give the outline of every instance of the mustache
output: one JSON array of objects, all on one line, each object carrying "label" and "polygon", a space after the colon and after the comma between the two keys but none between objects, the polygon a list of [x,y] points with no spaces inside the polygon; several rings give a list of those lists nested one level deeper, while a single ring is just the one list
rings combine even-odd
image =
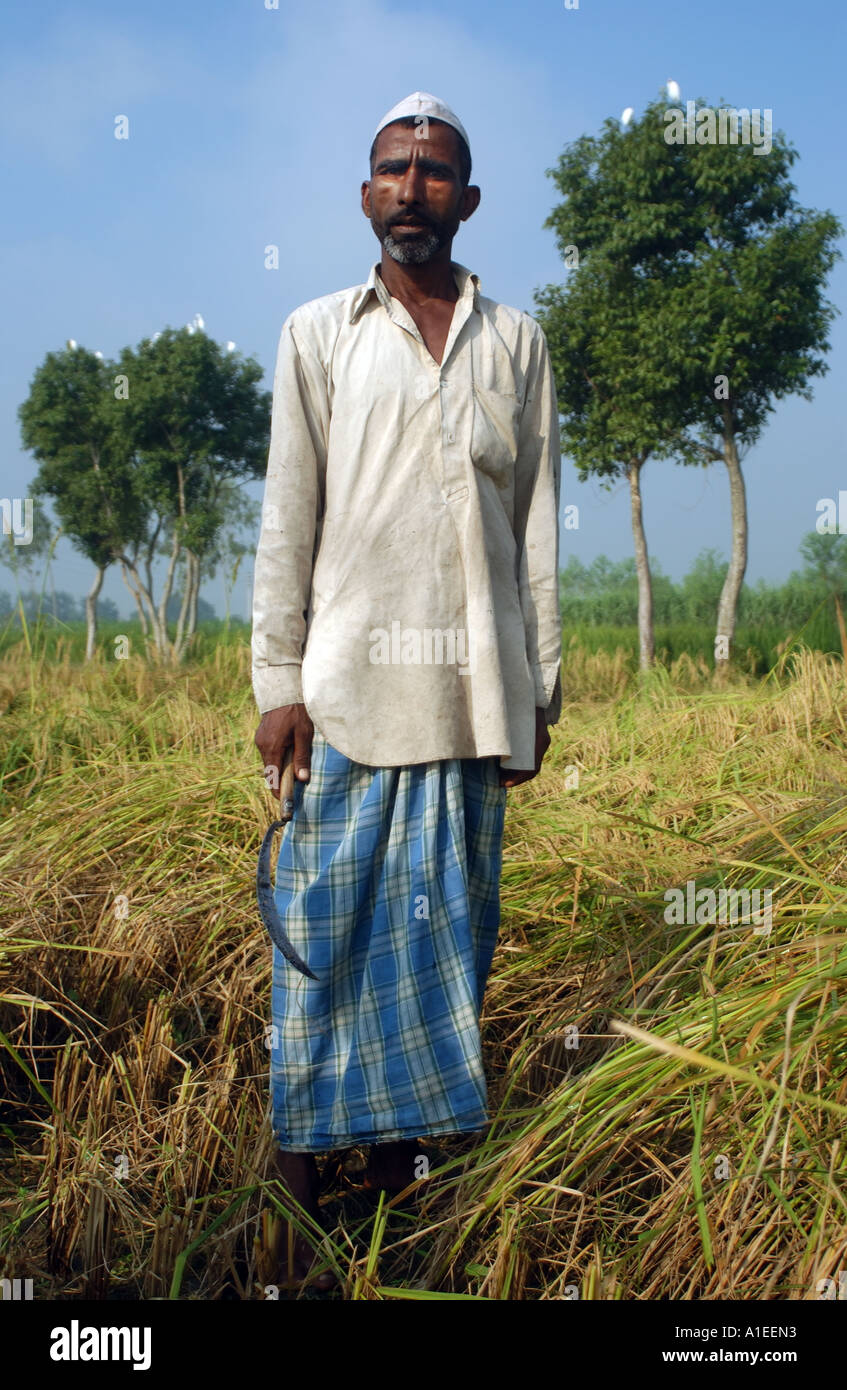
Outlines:
[{"label": "mustache", "polygon": [[433,224],[427,219],[418,215],[410,215],[400,215],[391,220],[388,224],[389,228],[404,223],[413,222],[422,226],[431,228]]}]

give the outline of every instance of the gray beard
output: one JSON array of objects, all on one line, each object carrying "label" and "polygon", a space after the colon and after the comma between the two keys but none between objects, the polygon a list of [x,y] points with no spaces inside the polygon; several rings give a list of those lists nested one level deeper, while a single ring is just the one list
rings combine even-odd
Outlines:
[{"label": "gray beard", "polygon": [[382,245],[390,257],[400,264],[421,264],[430,260],[440,248],[441,243],[440,239],[434,231],[428,231],[418,238],[399,241],[389,232],[383,239]]}]

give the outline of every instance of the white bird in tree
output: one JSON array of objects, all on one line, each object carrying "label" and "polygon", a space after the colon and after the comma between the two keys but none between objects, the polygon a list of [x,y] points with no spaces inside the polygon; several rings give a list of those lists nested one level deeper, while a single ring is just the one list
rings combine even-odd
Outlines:
[{"label": "white bird in tree", "polygon": [[204,321],[201,315],[198,313],[196,313],[193,322],[196,328],[204,331],[205,325]]},{"label": "white bird in tree", "polygon": [[232,341],[227,341],[226,348],[227,352],[231,352],[235,350],[236,344]]},{"label": "white bird in tree", "polygon": [[103,360],[103,354],[101,351],[97,350],[94,354],[97,359]]},{"label": "white bird in tree", "polygon": [[622,113],[621,118],[621,125],[628,126],[634,113],[634,108],[630,107],[626,107]]},{"label": "white bird in tree", "polygon": [[681,95],[681,91],[678,83],[673,80],[668,80],[666,87],[668,98],[672,101],[679,102]]},{"label": "white bird in tree", "polygon": [[69,338],[67,341],[67,345],[68,349],[72,350],[77,348],[77,341]]}]

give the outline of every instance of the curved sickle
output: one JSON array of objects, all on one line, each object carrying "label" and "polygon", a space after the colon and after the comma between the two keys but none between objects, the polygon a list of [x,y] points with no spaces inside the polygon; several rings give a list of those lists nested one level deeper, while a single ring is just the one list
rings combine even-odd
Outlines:
[{"label": "curved sickle", "polygon": [[256,875],[257,899],[260,914],[272,940],[288,962],[310,979],[318,979],[298,954],[287,936],[276,908],[270,876],[271,845],[275,831],[285,826],[292,818],[294,806],[293,797],[294,788],[292,752],[289,748],[284,762],[280,792],[281,817],[273,822],[266,832],[260,849]]}]

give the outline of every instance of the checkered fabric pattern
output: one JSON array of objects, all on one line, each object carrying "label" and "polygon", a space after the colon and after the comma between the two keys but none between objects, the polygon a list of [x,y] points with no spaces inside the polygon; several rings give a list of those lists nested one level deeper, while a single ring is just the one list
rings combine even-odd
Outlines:
[{"label": "checkered fabric pattern", "polygon": [[352,762],[315,732],[310,783],[296,783],[294,817],[282,834],[274,899],[289,939],[318,978],[315,982],[298,973],[273,946],[270,1092],[274,1135],[283,1150],[319,1153],[364,1143],[482,1129],[488,1122],[479,1028],[479,1013],[499,928],[499,884],[506,791],[499,786],[499,758],[455,759],[376,769]]}]

